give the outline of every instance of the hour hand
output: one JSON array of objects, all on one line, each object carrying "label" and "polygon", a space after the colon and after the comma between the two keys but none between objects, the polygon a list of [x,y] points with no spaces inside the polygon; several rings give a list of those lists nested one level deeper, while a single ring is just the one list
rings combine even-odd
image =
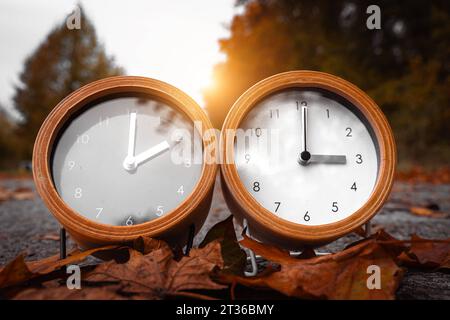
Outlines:
[{"label": "hour hand", "polygon": [[141,164],[154,158],[160,155],[171,148],[167,141],[164,141],[156,145],[141,153],[134,157],[127,157],[124,161],[123,166],[125,170],[132,172]]},{"label": "hour hand", "polygon": [[311,156],[308,162],[311,163],[315,163],[334,164],[346,164],[346,156],[344,155],[331,155],[315,154],[311,154]]},{"label": "hour hand", "polygon": [[158,156],[164,152],[170,149],[170,144],[166,141],[164,141],[160,143],[141,153],[135,157],[135,165],[137,166],[145,162]]},{"label": "hour hand", "polygon": [[309,154],[309,158],[299,157],[299,163],[305,165],[310,163],[335,164],[346,164],[346,156],[344,155],[333,155],[313,154]]}]

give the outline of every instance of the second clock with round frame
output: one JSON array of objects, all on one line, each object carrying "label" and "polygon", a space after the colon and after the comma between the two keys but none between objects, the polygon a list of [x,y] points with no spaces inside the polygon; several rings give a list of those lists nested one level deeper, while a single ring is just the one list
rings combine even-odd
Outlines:
[{"label": "second clock with round frame", "polygon": [[276,75],[261,81],[244,93],[233,106],[226,119],[222,131],[221,145],[224,162],[221,167],[225,196],[230,208],[240,220],[246,219],[252,235],[260,240],[276,244],[289,249],[298,249],[305,245],[318,245],[326,243],[353,231],[367,222],[377,213],[389,194],[392,185],[396,156],[393,134],[385,117],[373,100],[357,87],[342,79],[325,73],[309,71],[294,71]]}]

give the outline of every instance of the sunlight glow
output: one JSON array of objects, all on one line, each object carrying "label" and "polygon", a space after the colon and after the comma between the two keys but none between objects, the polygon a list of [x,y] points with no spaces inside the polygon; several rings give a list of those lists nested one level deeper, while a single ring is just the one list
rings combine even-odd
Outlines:
[{"label": "sunlight glow", "polygon": [[88,17],[95,26],[99,39],[105,47],[107,53],[114,56],[117,64],[125,69],[127,75],[136,75],[158,79],[169,83],[186,92],[204,108],[202,91],[211,84],[213,66],[224,58],[219,51],[218,40],[228,36],[229,32],[226,26],[240,9],[234,7],[235,0],[173,0],[169,1],[157,0],[135,0],[129,3],[98,0],[64,0],[60,1],[44,0],[29,1],[23,0],[3,0],[0,6],[0,40],[5,44],[0,61],[0,101],[10,113],[15,114],[12,105],[12,97],[14,93],[14,85],[19,83],[18,77],[23,68],[23,62],[46,37],[53,27],[64,22],[66,17],[72,12],[77,4],[81,3]]}]

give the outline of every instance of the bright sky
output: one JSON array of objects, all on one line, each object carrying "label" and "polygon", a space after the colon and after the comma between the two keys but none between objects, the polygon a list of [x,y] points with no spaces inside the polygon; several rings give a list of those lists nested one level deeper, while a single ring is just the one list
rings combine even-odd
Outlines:
[{"label": "bright sky", "polygon": [[219,52],[218,39],[228,36],[229,32],[226,27],[239,9],[234,7],[235,0],[140,0],[118,1],[94,0],[75,1],[71,0],[1,0],[0,5],[0,103],[9,110],[13,109],[11,99],[26,57],[31,54],[54,26],[62,22],[73,10],[79,1],[96,28],[98,36],[105,46],[107,53],[115,56],[117,63],[125,68],[128,75],[137,75],[150,77],[165,81],[183,90],[203,106],[202,89],[210,84],[213,66],[225,57]]}]

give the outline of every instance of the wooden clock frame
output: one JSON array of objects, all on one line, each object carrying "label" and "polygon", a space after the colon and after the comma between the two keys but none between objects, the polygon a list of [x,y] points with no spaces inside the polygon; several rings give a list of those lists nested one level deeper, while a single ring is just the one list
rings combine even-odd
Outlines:
[{"label": "wooden clock frame", "polygon": [[[230,209],[239,220],[246,219],[253,236],[261,241],[279,245],[285,248],[295,250],[308,245],[318,246],[332,241],[353,231],[367,222],[375,215],[389,196],[393,181],[396,163],[396,148],[393,134],[388,122],[381,110],[370,97],[354,85],[340,78],[326,73],[311,71],[292,71],[275,75],[260,81],[245,92],[234,104],[227,116],[222,129],[220,144],[222,158],[221,171],[222,184],[225,198]],[[323,89],[344,98],[360,110],[372,128],[379,147],[379,169],[376,184],[367,202],[357,211],[350,216],[337,222],[316,226],[301,225],[280,218],[259,204],[246,188],[240,179],[234,160],[234,135],[227,134],[227,130],[237,130],[241,122],[251,109],[261,100],[276,92],[287,89],[307,87]]]},{"label": "wooden clock frame", "polygon": [[[210,208],[217,169],[217,164],[206,161],[204,156],[203,166],[200,178],[190,195],[173,210],[158,218],[144,223],[131,226],[117,226],[102,224],[88,219],[78,213],[68,206],[60,197],[54,185],[50,167],[52,152],[56,140],[61,130],[76,114],[80,110],[89,103],[101,98],[116,94],[142,94],[164,101],[184,114],[193,121],[199,121],[202,125],[202,134],[206,131],[213,133],[211,122],[205,113],[195,101],[182,91],[166,83],[157,80],[141,77],[120,76],[108,78],[91,83],[79,89],[68,96],[57,105],[48,116],[42,125],[36,139],[33,152],[33,176],[37,190],[46,205],[55,217],[70,234],[78,244],[85,248],[94,247],[109,244],[129,242],[140,236],[149,236],[163,239],[172,244],[181,244],[188,239],[188,231],[195,225],[195,230],[199,230],[205,219]],[[202,138],[203,150],[208,150],[207,146],[211,143],[216,143],[216,135],[209,135],[209,142]]]}]

